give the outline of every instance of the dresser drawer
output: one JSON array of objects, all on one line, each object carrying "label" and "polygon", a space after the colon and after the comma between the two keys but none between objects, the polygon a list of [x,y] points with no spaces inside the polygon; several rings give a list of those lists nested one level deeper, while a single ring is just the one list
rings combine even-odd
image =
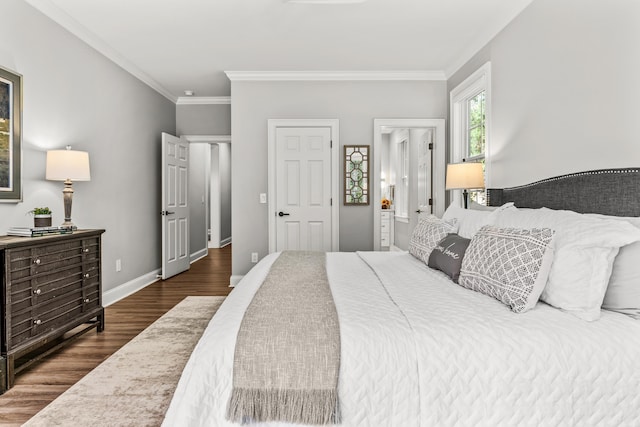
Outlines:
[{"label": "dresser drawer", "polygon": [[57,270],[68,266],[81,264],[83,260],[82,242],[78,240],[74,241],[57,244],[45,245],[24,249],[11,250],[9,253],[9,262],[8,273],[11,277],[12,281],[18,281],[24,278]]},{"label": "dresser drawer", "polygon": [[78,288],[60,296],[54,300],[41,303],[34,307],[14,312],[11,317],[12,327],[10,337],[10,343],[9,350],[14,349],[24,342],[30,340],[55,329],[67,323],[71,320],[81,315],[84,310],[83,295],[83,288]]},{"label": "dresser drawer", "polygon": [[19,311],[39,304],[76,290],[81,289],[85,284],[86,280],[83,271],[83,265],[81,264],[49,273],[40,275],[14,282],[12,285],[10,295],[10,307],[12,312]]},{"label": "dresser drawer", "polygon": [[381,246],[384,247],[389,247],[390,245],[390,236],[388,232],[386,233],[381,233]]}]

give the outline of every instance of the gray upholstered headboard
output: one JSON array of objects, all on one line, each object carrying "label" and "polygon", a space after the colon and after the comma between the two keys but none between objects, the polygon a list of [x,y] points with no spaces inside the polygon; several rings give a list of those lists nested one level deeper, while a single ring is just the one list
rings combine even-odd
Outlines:
[{"label": "gray upholstered headboard", "polygon": [[508,202],[514,202],[516,207],[533,208],[547,207],[553,209],[564,209],[584,213],[595,213],[618,216],[640,216],[640,168],[625,168],[623,169],[607,169],[568,174],[543,180],[522,186],[499,189],[487,189],[487,205],[492,206],[499,206]]}]

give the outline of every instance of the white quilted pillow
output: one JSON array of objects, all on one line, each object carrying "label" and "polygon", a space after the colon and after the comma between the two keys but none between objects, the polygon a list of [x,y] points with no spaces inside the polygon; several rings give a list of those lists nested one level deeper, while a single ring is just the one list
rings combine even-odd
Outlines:
[{"label": "white quilted pillow", "polygon": [[512,207],[499,212],[496,219],[496,225],[502,227],[533,228],[549,228],[556,231],[554,261],[552,265],[547,284],[540,299],[585,320],[597,320],[600,316],[600,311],[611,272],[614,259],[620,247],[640,240],[640,230],[626,222],[595,218],[569,211],[552,210],[547,208],[535,209],[520,209]]},{"label": "white quilted pillow", "polygon": [[429,257],[432,251],[435,247],[446,235],[457,231],[457,219],[447,220],[440,219],[433,215],[429,215],[428,217],[420,219],[412,234],[408,247],[408,252],[415,257],[428,264]]},{"label": "white quilted pillow", "polygon": [[484,226],[476,234],[471,241],[463,259],[458,283],[464,287],[496,298],[517,313],[525,312],[535,306],[546,284],[553,259],[553,243],[554,231],[548,228],[536,229],[499,228],[491,226]]},{"label": "white quilted pillow", "polygon": [[[612,267],[612,271],[602,306],[602,308],[623,313],[640,320],[640,242],[634,242],[634,243],[621,247],[619,252],[615,259]],[[640,229],[640,217],[620,217],[590,214],[588,215],[602,219],[606,219],[629,222],[631,224]]]},{"label": "white quilted pillow", "polygon": [[498,212],[509,207],[513,206],[513,203],[507,203],[507,204],[494,208],[486,208],[481,210],[477,209],[466,209],[452,204],[448,207],[443,215],[443,220],[450,220],[457,219],[458,223],[458,234],[462,237],[470,239],[474,236],[479,229],[485,225],[494,225]]}]

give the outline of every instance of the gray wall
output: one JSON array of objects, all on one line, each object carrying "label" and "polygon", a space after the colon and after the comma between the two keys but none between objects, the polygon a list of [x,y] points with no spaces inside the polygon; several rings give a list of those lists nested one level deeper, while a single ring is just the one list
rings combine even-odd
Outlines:
[{"label": "gray wall", "polygon": [[227,244],[231,241],[231,148],[229,143],[211,144],[211,172],[210,176],[211,188],[211,238],[210,247],[217,248]]},{"label": "gray wall", "polygon": [[[53,211],[53,224],[59,224],[63,222],[62,182],[48,182],[44,179],[46,150],[62,148],[69,143],[75,149],[88,151],[90,156],[92,181],[75,183],[72,218],[80,228],[104,228],[107,232],[103,236],[103,273],[104,289],[108,290],[159,268],[161,259],[160,223],[160,132],[175,133],[176,106],[21,0],[4,0],[2,6],[3,23],[0,27],[0,65],[14,70],[23,75],[23,165],[24,201],[17,204],[0,204],[0,234],[4,234],[10,226],[32,226],[32,219],[25,213],[37,206],[49,206]],[[122,259],[122,272],[115,273],[115,259]]]},{"label": "gray wall", "polygon": [[231,194],[231,144],[219,144],[219,157],[220,201],[220,237],[223,242],[232,237]]},{"label": "gray wall", "polygon": [[640,2],[628,0],[536,0],[467,64],[448,80],[449,91],[487,60],[492,62],[492,116],[490,150],[492,186],[511,186],[561,174],[598,168],[640,166],[640,147],[637,135],[637,123],[640,116],[640,47]]},{"label": "gray wall", "polygon": [[208,246],[207,229],[209,221],[208,217],[209,189],[209,178],[210,152],[209,145],[204,143],[191,143],[189,146],[189,188],[188,192],[189,202],[189,236],[190,234],[189,250],[192,261],[203,255]]},{"label": "gray wall", "polygon": [[228,104],[217,104],[215,105],[177,105],[176,110],[176,127],[179,135],[231,135],[231,106]]},{"label": "gray wall", "polygon": [[[268,253],[268,221],[267,204],[259,204],[259,193],[267,193],[267,119],[279,119],[336,118],[340,120],[340,144],[373,144],[373,118],[444,118],[446,114],[446,81],[423,82],[232,82],[232,193],[233,275],[244,275],[251,267],[250,252],[259,252],[260,259]],[[340,251],[373,250],[373,209],[379,205],[377,200],[367,207],[344,207],[340,198]]]}]

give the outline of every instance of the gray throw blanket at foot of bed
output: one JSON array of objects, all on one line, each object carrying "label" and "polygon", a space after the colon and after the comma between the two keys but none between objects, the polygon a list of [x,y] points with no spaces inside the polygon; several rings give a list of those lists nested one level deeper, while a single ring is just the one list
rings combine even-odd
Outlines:
[{"label": "gray throw blanket at foot of bed", "polygon": [[337,389],[340,360],[340,341],[338,317],[326,274],[326,254],[319,252],[285,251],[276,260],[246,311],[239,330],[235,349],[232,394],[228,405],[227,418],[231,421],[243,423],[277,421],[305,424],[330,424],[339,423],[338,393]]}]

